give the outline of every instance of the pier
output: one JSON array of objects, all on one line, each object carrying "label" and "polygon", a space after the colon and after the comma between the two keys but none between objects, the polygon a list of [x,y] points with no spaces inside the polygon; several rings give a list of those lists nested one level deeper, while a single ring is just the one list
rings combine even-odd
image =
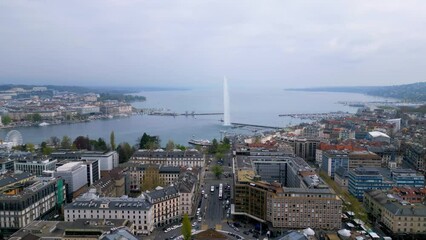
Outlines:
[{"label": "pier", "polygon": [[[259,128],[272,129],[279,130],[284,128],[282,127],[273,126],[261,125],[253,124],[241,123],[231,122],[231,126],[234,127],[254,127]],[[222,122],[223,122],[223,120],[219,120]]]}]

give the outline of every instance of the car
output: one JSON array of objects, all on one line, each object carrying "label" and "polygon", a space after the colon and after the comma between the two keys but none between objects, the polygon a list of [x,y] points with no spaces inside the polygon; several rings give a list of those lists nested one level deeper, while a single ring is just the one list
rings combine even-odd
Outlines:
[{"label": "car", "polygon": [[208,195],[206,193],[204,196],[206,200],[208,196]]},{"label": "car", "polygon": [[200,217],[198,217],[198,222],[201,222],[202,220],[202,218]]},{"label": "car", "polygon": [[192,228],[193,227],[197,226],[197,222],[193,222],[192,224]]},{"label": "car", "polygon": [[234,226],[237,227],[241,227],[241,224],[238,222],[234,222]]},{"label": "car", "polygon": [[249,231],[245,231],[243,232],[245,235],[249,235],[251,233]]},{"label": "car", "polygon": [[259,234],[255,233],[254,232],[253,237],[257,239],[259,236]]},{"label": "car", "polygon": [[205,191],[203,190],[201,192],[203,196],[205,193]]},{"label": "car", "polygon": [[239,232],[239,229],[236,227],[234,227],[234,230],[238,232]]}]

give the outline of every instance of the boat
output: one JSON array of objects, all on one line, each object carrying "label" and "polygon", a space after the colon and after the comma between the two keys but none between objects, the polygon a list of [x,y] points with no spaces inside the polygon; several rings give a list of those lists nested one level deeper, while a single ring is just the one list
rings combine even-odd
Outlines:
[{"label": "boat", "polygon": [[197,139],[190,139],[188,142],[189,144],[201,146],[209,146],[213,144],[208,140],[198,139]]},{"label": "boat", "polygon": [[41,127],[50,125],[50,123],[44,122],[40,123],[39,126],[41,126]]}]

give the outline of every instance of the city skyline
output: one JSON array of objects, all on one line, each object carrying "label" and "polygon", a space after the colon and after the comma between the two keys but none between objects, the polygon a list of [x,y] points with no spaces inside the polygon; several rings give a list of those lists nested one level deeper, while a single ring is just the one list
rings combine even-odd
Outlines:
[{"label": "city skyline", "polygon": [[426,21],[422,14],[426,7],[425,3],[418,1],[347,2],[343,3],[337,1],[287,3],[279,1],[272,1],[262,5],[244,2],[220,2],[200,3],[196,1],[160,2],[130,1],[103,1],[83,2],[73,5],[66,2],[3,1],[0,5],[0,26],[3,37],[0,41],[0,82],[20,84],[54,84],[58,85],[107,86],[211,87],[220,86],[223,74],[227,76],[231,85],[255,87],[260,83],[275,87],[347,86],[364,85],[397,85],[423,81],[421,64],[425,59],[426,48],[422,44],[425,36],[421,30]]}]

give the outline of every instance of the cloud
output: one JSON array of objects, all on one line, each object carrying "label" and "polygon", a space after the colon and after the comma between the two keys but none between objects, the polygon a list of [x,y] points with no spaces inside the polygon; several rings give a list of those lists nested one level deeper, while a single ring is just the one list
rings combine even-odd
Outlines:
[{"label": "cloud", "polygon": [[426,24],[426,2],[421,1],[262,1],[144,1],[11,1],[0,1],[0,82],[73,84],[92,85],[136,85],[211,86],[220,85],[222,76],[227,75],[233,84],[248,85],[267,84],[273,86],[369,85],[396,84],[423,81],[421,62],[425,60],[426,50],[424,45],[426,34],[423,29]]}]

